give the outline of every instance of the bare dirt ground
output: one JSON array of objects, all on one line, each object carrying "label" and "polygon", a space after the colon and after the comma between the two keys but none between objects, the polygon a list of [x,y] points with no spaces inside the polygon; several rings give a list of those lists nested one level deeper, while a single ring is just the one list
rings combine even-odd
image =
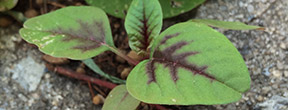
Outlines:
[{"label": "bare dirt ground", "polygon": [[[288,110],[288,57],[287,59],[288,51],[288,0],[209,0],[199,7],[197,11],[196,18],[211,19],[229,21],[239,21],[247,23],[251,25],[259,25],[267,28],[263,31],[236,31],[219,29],[219,31],[225,34],[238,49],[244,58],[249,69],[252,80],[251,88],[243,97],[240,101],[233,103],[224,105],[204,106],[187,106],[180,108],[184,110],[190,109],[201,110],[277,110]],[[42,109],[55,110],[92,110],[90,109],[99,110],[101,106],[92,104],[88,86],[80,81],[68,78],[46,70],[43,62],[41,58],[42,54],[37,49],[30,46],[21,40],[19,33],[18,35],[19,26],[12,25],[7,28],[0,28],[0,104],[0,110],[38,110]],[[166,21],[166,24],[169,25],[170,21]]]}]

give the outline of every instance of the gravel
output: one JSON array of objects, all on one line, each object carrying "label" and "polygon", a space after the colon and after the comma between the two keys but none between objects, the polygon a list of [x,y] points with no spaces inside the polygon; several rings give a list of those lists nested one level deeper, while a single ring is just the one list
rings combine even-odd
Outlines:
[{"label": "gravel", "polygon": [[[267,28],[263,31],[256,30],[248,31],[237,31],[218,29],[220,32],[224,33],[237,48],[244,58],[249,69],[252,80],[251,89],[243,95],[243,98],[237,102],[224,105],[206,106],[190,106],[185,108],[193,108],[197,110],[207,109],[212,110],[245,110],[249,109],[262,110],[287,110],[288,86],[288,61],[287,57],[288,53],[288,24],[288,4],[287,0],[208,0],[207,2],[198,8],[198,12],[196,18],[214,19],[228,21],[240,21],[252,25],[259,25]],[[36,64],[44,62],[40,60],[41,54],[38,50],[24,44],[21,40],[17,31],[19,27],[12,26],[7,29],[0,28],[0,59],[1,57],[0,66],[0,110],[19,109],[35,110],[42,109],[51,109],[55,110],[60,109],[65,109],[69,110],[76,109],[99,109],[99,106],[93,105],[91,101],[91,97],[89,93],[89,89],[78,81],[60,76],[54,73],[45,72],[34,92],[32,92],[22,87],[12,76],[17,73],[9,72],[13,66],[17,65],[22,60],[28,57],[34,59]]]},{"label": "gravel", "polygon": [[[249,69],[252,80],[251,89],[243,95],[243,98],[238,102],[225,105],[220,105],[214,106],[220,110],[224,109],[227,110],[244,110],[248,109],[269,110],[264,107],[259,107],[259,104],[269,100],[275,100],[283,98],[287,98],[288,90],[287,82],[288,78],[288,64],[287,55],[288,37],[287,39],[288,31],[288,4],[287,0],[232,0],[210,0],[199,8],[196,18],[208,18],[227,21],[239,21],[247,23],[251,25],[259,25],[267,28],[263,31],[254,30],[250,31],[239,31],[223,30],[219,29],[220,32],[223,32],[238,49],[244,58]],[[271,110],[287,110],[287,104],[282,105],[286,107],[280,107],[276,109],[268,109]],[[271,106],[277,106],[277,103],[265,103]],[[226,8],[218,8],[220,7],[228,7]]]},{"label": "gravel", "polygon": [[32,57],[28,56],[27,58],[22,58],[20,62],[12,66],[11,70],[8,71],[13,73],[12,78],[14,80],[19,83],[20,86],[26,90],[26,91],[31,92],[35,91],[37,87],[41,80],[41,78],[44,73],[45,66],[46,65],[35,62],[35,61]]},{"label": "gravel", "polygon": [[286,110],[288,109],[287,104],[288,106],[288,100],[287,96],[286,98],[281,96],[275,95],[277,96],[274,96],[268,100],[265,101],[265,102],[257,104],[256,107],[256,109],[267,110],[278,110],[283,109],[281,110]]},{"label": "gravel", "polygon": [[1,57],[0,64],[0,110],[42,110],[46,109],[51,110],[90,110],[94,109],[98,110],[100,107],[92,104],[91,98],[88,87],[80,81],[60,76],[52,72],[45,71],[42,59],[41,60],[42,53],[37,49],[30,46],[24,42],[21,42],[21,39],[18,33],[19,27],[15,26],[11,26],[8,28],[0,28],[0,59]]}]

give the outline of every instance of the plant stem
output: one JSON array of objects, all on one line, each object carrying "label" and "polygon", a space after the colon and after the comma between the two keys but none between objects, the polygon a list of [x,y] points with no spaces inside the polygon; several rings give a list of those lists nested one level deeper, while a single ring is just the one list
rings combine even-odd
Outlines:
[{"label": "plant stem", "polygon": [[89,82],[87,82],[89,89],[90,93],[92,96],[92,101],[95,95],[92,89],[91,83]]},{"label": "plant stem", "polygon": [[[104,87],[111,89],[115,88],[117,86],[116,84],[105,81],[95,78],[91,77],[87,75],[77,73],[72,71],[73,70],[63,68],[58,66],[53,69],[51,66],[47,68],[51,71],[52,70],[53,70],[58,73],[62,75],[63,75],[73,78],[80,80],[83,80],[89,83],[91,83]],[[160,105],[154,104],[150,104],[150,105],[155,107],[156,109],[163,110],[170,110]],[[89,89],[91,86],[92,85],[89,85]],[[103,93],[102,93],[102,94],[106,95]]]},{"label": "plant stem", "polygon": [[93,60],[94,59],[85,59],[87,60],[82,60],[83,63],[92,70],[96,73],[103,77],[104,77],[108,79],[114,83],[120,84],[124,84],[127,82],[124,80],[122,80],[116,77],[112,76],[111,76],[108,74],[107,74],[101,70]]},{"label": "plant stem", "polygon": [[111,51],[123,58],[130,63],[134,65],[136,65],[140,62],[138,61],[137,61],[124,54],[118,49],[114,47],[108,46],[110,45],[105,44],[106,46],[110,48]]},{"label": "plant stem", "polygon": [[54,71],[60,74],[71,77],[77,79],[82,80],[93,83],[93,84],[97,84],[97,85],[111,89],[112,89],[117,86],[116,84],[105,81],[95,78],[85,75],[81,74],[79,74],[68,69],[67,69],[60,67],[59,68],[58,66],[54,68]]}]

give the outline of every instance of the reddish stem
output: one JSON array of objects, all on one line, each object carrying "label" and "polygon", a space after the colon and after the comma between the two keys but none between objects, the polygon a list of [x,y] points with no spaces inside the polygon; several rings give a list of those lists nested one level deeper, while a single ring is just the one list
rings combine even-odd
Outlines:
[{"label": "reddish stem", "polygon": [[92,95],[92,101],[95,95],[94,93],[90,82],[87,82],[89,87],[90,94]]},{"label": "reddish stem", "polygon": [[82,80],[93,83],[93,84],[97,84],[97,85],[111,89],[112,89],[117,86],[116,84],[105,81],[95,78],[93,78],[89,76],[81,74],[79,74],[68,69],[67,69],[60,67],[55,67],[54,70],[55,71],[59,73],[60,74],[71,77],[77,79]]},{"label": "reddish stem", "polygon": [[[54,71],[62,75],[63,75],[73,78],[80,80],[83,80],[97,85],[111,89],[112,89],[117,86],[116,84],[105,81],[95,78],[93,78],[89,76],[82,74],[77,73],[72,71],[73,70],[66,69],[58,66],[54,68]],[[149,104],[154,107],[158,110],[171,110],[169,109],[168,109],[160,105],[154,104]],[[48,70],[49,68],[49,70],[53,68],[49,67]],[[89,87],[91,86],[90,84]]]}]

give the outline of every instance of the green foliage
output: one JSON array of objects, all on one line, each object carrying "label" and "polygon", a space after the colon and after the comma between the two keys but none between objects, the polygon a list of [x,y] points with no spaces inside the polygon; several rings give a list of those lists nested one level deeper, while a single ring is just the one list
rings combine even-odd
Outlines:
[{"label": "green foliage", "polygon": [[[167,6],[160,0],[161,6],[158,0],[134,0],[128,12],[125,22],[125,27],[129,36],[129,43],[132,49],[136,51],[140,54],[144,53],[148,57],[136,65],[129,75],[127,81],[127,86],[119,86],[110,93],[104,105],[104,110],[114,110],[115,108],[126,110],[135,109],[141,101],[148,103],[161,104],[189,105],[200,104],[210,105],[213,104],[223,104],[236,101],[241,98],[241,94],[250,88],[250,77],[246,65],[238,51],[224,35],[206,25],[229,29],[259,29],[260,27],[254,26],[250,26],[237,22],[235,23],[210,20],[194,20],[177,24],[160,33],[162,24],[161,5]],[[117,50],[113,42],[109,22],[107,16],[101,9],[93,7],[83,6],[78,7],[71,7],[63,8],[53,12],[30,19],[24,23],[24,27],[19,31],[24,40],[37,45],[42,52],[57,57],[67,57],[73,59],[81,59],[89,67],[100,75],[110,80],[115,83],[125,83],[125,81],[119,79],[105,74],[90,58],[100,54],[105,51],[109,50],[124,58],[131,63],[137,64],[138,62],[131,59]],[[111,1],[110,3],[121,3],[118,1]],[[127,0],[122,3],[124,4],[130,0]],[[192,7],[199,5],[196,3]],[[165,18],[165,11],[163,8]]]},{"label": "green foliage", "polygon": [[63,8],[45,15],[40,16],[30,19],[24,23],[24,28],[20,29],[20,33],[27,42],[32,43],[37,45],[41,51],[52,56],[59,57],[67,57],[73,59],[78,59],[80,60],[90,58],[99,54],[105,51],[114,46],[111,33],[109,22],[107,17],[105,13],[101,9],[94,7],[80,6],[82,7],[71,7]]},{"label": "green foliage", "polygon": [[244,61],[238,51],[226,37],[220,33],[205,25],[191,22],[185,22],[173,26],[164,31],[160,36],[155,39],[150,59],[143,61],[134,68],[130,73],[127,80],[127,88],[131,95],[144,102],[156,104],[170,104],[183,105],[206,104],[208,105],[213,104],[222,104],[236,101],[241,98],[241,94],[250,88],[250,77]]},{"label": "green foliage", "polygon": [[257,26],[255,26],[247,25],[241,22],[233,22],[221,21],[206,19],[195,19],[191,20],[192,22],[201,23],[214,27],[226,29],[237,30],[247,30],[256,29],[261,30],[264,28]]},{"label": "green foliage", "polygon": [[149,53],[145,53],[151,46],[153,39],[157,36],[158,36],[162,27],[162,14],[161,7],[158,1],[156,0],[134,0],[131,4],[130,8],[129,8],[127,16],[125,20],[125,27],[129,36],[129,44],[130,48],[139,54],[148,54],[149,56]]},{"label": "green foliage", "polygon": [[6,11],[12,9],[15,5],[16,7],[16,5],[18,1],[19,0],[0,0],[0,13],[2,11]]},{"label": "green foliage", "polygon": [[88,67],[96,73],[102,76],[103,77],[107,78],[108,79],[114,83],[120,84],[124,84],[126,83],[125,81],[113,76],[111,76],[108,74],[107,74],[101,70],[93,60],[94,59],[88,59],[81,61]]},{"label": "green foliage", "polygon": [[125,85],[120,85],[116,87],[108,94],[108,95],[103,106],[102,110],[135,110],[138,106],[140,103],[140,101],[135,99],[135,98],[130,95],[127,90]]},{"label": "green foliage", "polygon": [[[190,10],[191,10],[204,2],[206,0],[159,0],[160,3],[163,10],[163,16],[164,18],[168,18],[179,15],[179,14],[184,13]],[[123,18],[125,18],[125,16],[132,0],[86,0],[87,4],[94,6],[99,7],[102,9],[107,13],[116,17]]]}]

